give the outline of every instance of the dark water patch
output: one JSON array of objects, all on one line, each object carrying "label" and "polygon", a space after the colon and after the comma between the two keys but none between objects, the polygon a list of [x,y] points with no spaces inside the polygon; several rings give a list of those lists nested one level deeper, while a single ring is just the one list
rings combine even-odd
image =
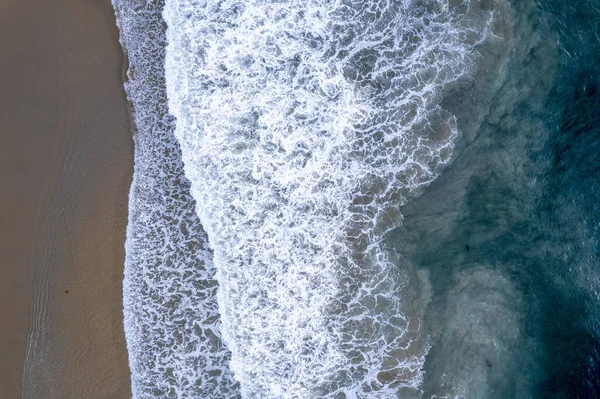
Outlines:
[{"label": "dark water patch", "polygon": [[550,144],[554,153],[554,167],[557,178],[557,185],[564,186],[582,195],[591,197],[585,204],[595,208],[599,203],[593,199],[598,199],[600,180],[597,175],[600,171],[600,75],[594,71],[584,71],[575,79],[573,96],[566,104],[560,120],[559,132],[552,139]]},{"label": "dark water patch", "polygon": [[[598,175],[600,168],[600,99],[598,75],[592,71],[597,66],[585,63],[577,69],[570,65],[569,73],[565,73],[564,80],[569,83],[559,87],[549,103],[557,105],[557,126],[546,146],[551,160],[546,178],[548,185],[544,198],[546,205],[543,209],[548,220],[554,220],[559,237],[567,245],[564,265],[577,281],[570,291],[578,294],[568,298],[557,298],[549,308],[549,315],[544,325],[546,348],[549,360],[546,364],[548,378],[540,389],[544,397],[596,398],[600,396],[600,378],[598,357],[599,333],[598,324],[599,318],[597,289],[600,272],[599,262],[598,227],[600,223],[600,207],[598,203],[600,190],[600,179]],[[555,314],[568,316],[562,320]]]},{"label": "dark water patch", "polygon": [[562,75],[549,98],[546,107],[554,111],[555,124],[545,150],[550,159],[546,175],[547,189],[544,197],[546,218],[555,221],[557,237],[568,246],[564,264],[577,281],[571,292],[578,291],[578,296],[571,298],[572,304],[564,300],[556,301],[555,307],[570,315],[570,323],[557,328],[559,319],[549,317],[545,327],[545,339],[548,356],[546,365],[548,377],[541,388],[542,397],[600,398],[600,365],[598,353],[600,338],[600,303],[598,293],[600,274],[600,231],[600,176],[600,52],[600,7],[597,1],[576,1],[572,2],[550,2],[546,5],[555,15],[554,26],[558,33],[563,54]]}]

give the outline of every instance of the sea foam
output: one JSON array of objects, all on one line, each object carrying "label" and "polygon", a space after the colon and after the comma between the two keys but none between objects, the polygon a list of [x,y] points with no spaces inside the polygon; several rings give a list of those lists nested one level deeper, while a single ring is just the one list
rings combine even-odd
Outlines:
[{"label": "sea foam", "polygon": [[168,24],[166,67],[169,110],[176,119],[176,129],[197,212],[213,247],[222,335],[232,355],[230,365],[246,398],[367,397],[396,397],[398,393],[419,395],[428,340],[420,321],[424,305],[411,296],[401,258],[397,259],[382,244],[383,236],[402,221],[398,208],[434,179],[451,154],[457,131],[455,117],[439,106],[444,87],[470,73],[478,48],[492,33],[493,10],[472,9],[465,1],[308,1],[304,2],[167,0],[163,17]]},{"label": "sea foam", "polygon": [[132,392],[133,398],[164,398],[239,397],[239,385],[233,378],[228,366],[230,354],[221,341],[215,292],[217,287],[211,253],[206,242],[206,236],[194,211],[194,202],[189,193],[189,185],[183,173],[179,147],[173,134],[174,126],[173,118],[168,115],[164,77],[165,26],[161,16],[163,5],[162,1],[145,2],[133,0],[113,0],[120,32],[120,39],[128,58],[129,66],[125,88],[133,109],[135,128],[135,166],[129,205],[129,222],[127,232],[124,292],[124,322],[131,372]]}]

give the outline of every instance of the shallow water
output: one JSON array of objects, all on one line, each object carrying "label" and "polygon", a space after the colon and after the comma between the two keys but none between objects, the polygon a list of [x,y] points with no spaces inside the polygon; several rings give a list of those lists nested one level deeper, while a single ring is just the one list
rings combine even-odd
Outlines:
[{"label": "shallow water", "polygon": [[[136,397],[189,397],[224,396],[266,397],[596,397],[600,394],[598,376],[598,233],[600,213],[598,202],[599,11],[593,2],[424,1],[352,3],[208,2],[169,0],[162,20],[162,3],[135,6],[135,2],[114,2],[121,9],[121,28],[131,60],[128,88],[137,120],[136,180],[132,189],[125,288],[126,328]],[[137,29],[124,29],[123,21],[135,20]],[[208,331],[194,328],[209,322]]]},{"label": "shallow water", "polygon": [[132,393],[135,398],[195,397],[236,397],[239,387],[228,370],[229,352],[221,342],[215,292],[217,287],[211,252],[207,244],[207,238],[194,211],[195,204],[189,193],[189,183],[183,174],[180,150],[173,134],[174,120],[167,112],[164,79],[164,25],[161,18],[163,2],[144,3],[126,0],[115,0],[113,4],[121,34],[121,42],[128,56],[129,66],[125,88],[133,109],[135,152],[135,166],[129,201],[129,220],[126,245],[125,276],[123,285],[124,305],[124,321],[132,380]]}]

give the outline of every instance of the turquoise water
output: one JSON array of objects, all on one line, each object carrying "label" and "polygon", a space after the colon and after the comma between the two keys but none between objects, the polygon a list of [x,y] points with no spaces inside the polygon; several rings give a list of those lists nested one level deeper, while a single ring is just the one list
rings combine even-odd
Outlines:
[{"label": "turquoise water", "polygon": [[[452,164],[422,195],[403,208],[405,219],[402,226],[388,240],[419,269],[429,273],[433,294],[428,309],[427,325],[433,333],[431,350],[426,361],[425,393],[435,393],[444,383],[442,375],[452,375],[468,381],[467,397],[595,398],[600,396],[599,286],[600,194],[600,15],[598,2],[572,1],[568,2],[543,2],[532,8],[521,4],[522,12],[515,12],[517,42],[510,56],[507,77],[498,93],[484,100],[491,105],[482,125],[460,137]],[[469,122],[471,107],[452,103],[448,101],[466,126]]]}]

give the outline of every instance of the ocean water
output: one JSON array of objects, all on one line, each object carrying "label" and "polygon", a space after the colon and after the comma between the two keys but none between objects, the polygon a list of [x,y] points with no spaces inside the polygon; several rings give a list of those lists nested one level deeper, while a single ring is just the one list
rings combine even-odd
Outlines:
[{"label": "ocean water", "polygon": [[181,0],[152,1],[113,0],[129,67],[126,89],[132,104],[136,133],[135,175],[131,193],[124,289],[125,324],[135,397],[360,398],[592,398],[600,396],[599,332],[600,304],[599,234],[600,60],[600,5],[594,1],[411,0],[357,2],[316,0],[300,2]]},{"label": "ocean water", "polygon": [[189,192],[189,184],[183,173],[179,147],[173,134],[175,120],[168,114],[164,74],[165,26],[161,17],[163,6],[160,2],[149,3],[127,0],[115,0],[113,4],[116,13],[121,43],[127,55],[129,64],[125,88],[132,107],[135,136],[134,176],[129,198],[129,222],[127,231],[124,285],[124,323],[132,377],[132,393],[134,398],[199,397],[238,397],[239,387],[228,367],[230,353],[222,343],[216,295],[217,284],[211,251],[207,243],[207,238],[194,211],[194,201]]}]

